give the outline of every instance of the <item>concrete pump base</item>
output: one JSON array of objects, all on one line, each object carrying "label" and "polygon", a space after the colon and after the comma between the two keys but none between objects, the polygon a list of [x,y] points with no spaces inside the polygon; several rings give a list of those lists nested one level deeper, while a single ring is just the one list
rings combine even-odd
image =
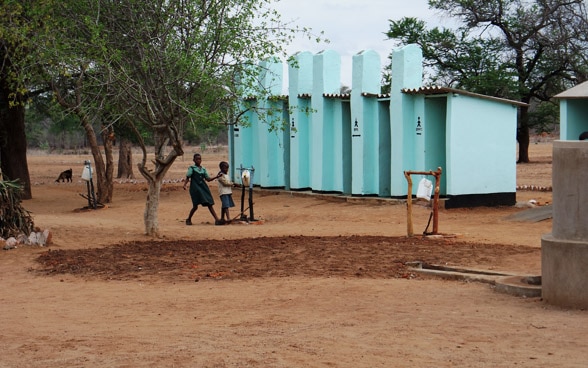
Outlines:
[{"label": "concrete pump base", "polygon": [[542,297],[545,302],[553,305],[578,309],[588,309],[588,269],[588,243],[584,242],[568,240],[556,239],[551,234],[547,234],[542,237],[542,276],[541,280],[542,292]]}]

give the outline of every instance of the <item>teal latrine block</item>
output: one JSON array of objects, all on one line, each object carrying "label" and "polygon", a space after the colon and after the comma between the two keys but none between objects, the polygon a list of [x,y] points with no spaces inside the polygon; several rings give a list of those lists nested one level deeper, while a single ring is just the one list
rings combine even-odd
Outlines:
[{"label": "teal latrine block", "polygon": [[[523,103],[471,93],[466,91],[443,87],[421,87],[416,89],[404,89],[403,93],[411,97],[416,118],[416,127],[413,131],[414,152],[412,152],[414,171],[429,171],[441,167],[443,171],[440,192],[446,199],[445,208],[482,206],[511,205],[516,204],[516,126],[517,108]],[[412,125],[406,124],[406,132]]]},{"label": "teal latrine block", "polygon": [[391,136],[389,107],[390,103],[389,98],[382,97],[378,99],[378,113],[379,135],[379,196],[384,197],[391,197],[391,192],[390,188],[391,182]]},{"label": "teal latrine block", "polygon": [[[239,169],[241,165],[246,168],[250,168],[258,163],[257,155],[258,153],[255,142],[257,138],[256,135],[258,122],[256,115],[250,112],[245,115],[244,119],[247,123],[247,127],[244,124],[232,126],[229,132],[233,136],[228,142],[233,144],[229,148],[229,163],[233,179],[240,184],[240,173]],[[253,98],[248,98],[241,102],[241,110],[253,111],[257,104],[257,100]],[[254,174],[254,176],[254,183],[258,180]]]},{"label": "teal latrine block", "polygon": [[381,71],[380,56],[372,50],[366,50],[353,56],[353,61],[351,101],[351,117],[352,171],[352,195],[378,195],[384,191],[380,189],[380,160],[384,159],[385,165],[389,165],[389,160],[380,156],[380,150],[385,147],[380,146],[380,128],[378,97],[380,90]]},{"label": "teal latrine block", "polygon": [[[285,99],[280,98],[282,85],[283,65],[281,60],[262,61],[258,66],[260,70],[260,81],[264,90],[271,98],[260,98],[256,95],[246,96],[243,101],[241,107],[241,111],[248,111],[243,115],[244,124],[232,127],[229,132],[233,135],[232,140],[233,147],[228,151],[234,179],[240,176],[239,167],[254,168],[253,184],[268,188],[285,187],[287,183],[286,176],[286,164],[289,160],[289,142],[283,138],[287,133],[283,126],[287,125],[288,115]],[[271,129],[272,125],[276,129]]]},{"label": "teal latrine block", "polygon": [[588,131],[588,82],[584,82],[555,96],[555,98],[559,98],[560,114],[560,140],[578,140],[581,133]]},{"label": "teal latrine block", "polygon": [[[253,81],[249,82],[243,81],[243,90],[240,91],[242,98],[237,110],[246,112],[241,120],[229,128],[229,161],[231,178],[240,184],[240,167],[250,168],[258,162],[257,156],[258,154],[255,143],[257,139],[257,116],[252,112],[256,110],[258,105],[256,93],[253,89],[250,89],[246,86],[254,85]],[[247,75],[243,74],[240,78],[241,80],[248,79]],[[254,176],[254,182],[258,179]]]},{"label": "teal latrine block", "polygon": [[311,145],[310,152],[311,158],[311,183],[313,191],[326,192],[343,192],[343,131],[342,106],[340,101],[326,98],[324,94],[338,94],[340,87],[341,60],[339,54],[331,50],[326,50],[314,55],[313,62],[313,76],[314,80],[311,99],[311,107],[313,111],[311,115],[310,131],[311,137],[310,141]]},{"label": "teal latrine block", "polygon": [[462,91],[451,91],[447,95],[446,150],[447,182],[447,208],[462,207],[461,202],[469,206],[478,205],[493,205],[497,203],[512,205],[516,204],[516,126],[517,106],[516,102],[472,94]]},{"label": "teal latrine block", "polygon": [[294,190],[302,190],[311,189],[311,130],[310,126],[311,116],[311,100],[313,77],[313,55],[309,52],[304,52],[294,55],[295,63],[290,65],[288,70],[289,74],[289,81],[288,96],[290,114],[288,119],[289,123],[288,129],[290,144],[290,163],[288,172],[290,183],[290,188]]},{"label": "teal latrine block", "polygon": [[[284,157],[285,153],[284,130],[284,101],[274,96],[280,96],[282,87],[283,65],[281,61],[277,60],[265,61],[260,63],[261,72],[261,82],[265,90],[274,98],[258,100],[258,108],[265,112],[264,116],[265,121],[256,120],[256,145],[258,152],[256,156],[257,161],[253,164],[255,168],[255,180],[254,184],[258,184],[263,187],[272,188],[281,187],[285,187],[285,172]],[[271,126],[277,127],[278,129],[270,131]]]},{"label": "teal latrine block", "polygon": [[[254,184],[264,187],[278,187],[365,196],[375,195],[383,197],[403,198],[416,194],[418,186],[413,186],[414,193],[408,193],[404,171],[427,172],[442,168],[440,194],[447,208],[459,207],[511,205],[516,203],[516,138],[517,112],[522,103],[473,93],[448,87],[422,87],[422,53],[418,45],[409,45],[392,52],[392,82],[390,95],[380,95],[380,56],[369,49],[353,56],[352,93],[342,92],[340,80],[340,55],[329,49],[314,55],[305,52],[294,55],[297,67],[290,65],[288,70],[290,82],[287,99],[250,97],[243,100],[242,109],[250,109],[245,116],[251,126],[236,126],[230,129],[230,157],[234,171],[241,164],[255,167]],[[562,125],[562,132],[571,138],[588,129],[588,123],[582,118],[588,114],[586,101],[570,96],[562,96],[562,117],[567,118],[567,126]],[[277,61],[259,64],[267,74],[263,74],[261,80],[265,88],[278,97],[281,83],[281,67]],[[280,120],[287,122],[283,130],[268,131],[268,124],[281,125]],[[276,111],[262,122],[255,111]],[[413,177],[414,183],[421,177]]]},{"label": "teal latrine block", "polygon": [[[440,167],[444,170],[441,177],[440,194],[446,199],[445,208],[478,206],[511,205],[516,204],[516,131],[517,109],[522,103],[445,87],[420,87],[422,57],[420,49],[413,44],[393,52],[392,89],[390,94],[391,156],[391,196],[401,198],[406,197],[407,185],[403,171],[433,171]],[[412,195],[416,194],[417,188],[415,184]],[[415,177],[412,181],[418,181],[421,177]]]},{"label": "teal latrine block", "polygon": [[423,162],[420,170],[426,171],[435,170],[440,166],[445,172],[441,175],[440,188],[440,193],[447,194],[446,186],[447,174],[446,154],[447,150],[446,134],[447,104],[447,98],[442,95],[440,96],[432,95],[427,98],[423,95],[414,98],[419,101],[419,105],[424,104],[424,112],[422,124],[422,130],[424,137],[424,149]]},{"label": "teal latrine block", "polygon": [[408,185],[404,176],[404,171],[416,171],[415,144],[418,137],[415,132],[418,125],[418,117],[415,111],[414,98],[403,93],[402,90],[408,88],[417,88],[421,86],[423,69],[422,64],[422,50],[416,45],[408,45],[395,51],[392,56],[392,80],[389,105],[391,148],[391,183],[390,188],[392,197],[406,197]]}]

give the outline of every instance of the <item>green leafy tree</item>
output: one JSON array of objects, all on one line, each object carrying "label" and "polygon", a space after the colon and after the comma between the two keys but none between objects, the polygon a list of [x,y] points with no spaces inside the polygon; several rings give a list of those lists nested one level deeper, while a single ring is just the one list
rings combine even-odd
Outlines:
[{"label": "green leafy tree", "polygon": [[[297,32],[310,33],[305,29],[292,28],[281,21],[279,14],[270,8],[272,0],[221,0],[210,2],[191,0],[158,0],[146,2],[142,0],[61,0],[16,1],[8,0],[1,5],[2,15],[15,13],[19,16],[1,19],[11,31],[8,58],[16,68],[2,69],[11,72],[7,85],[7,96],[24,96],[37,86],[49,86],[57,103],[68,113],[76,116],[85,134],[94,158],[99,201],[105,203],[111,201],[113,176],[112,151],[114,127],[119,123],[125,124],[133,131],[142,150],[142,158],[138,165],[139,173],[148,180],[149,186],[144,217],[146,234],[158,235],[157,211],[162,180],[176,158],[183,155],[183,133],[187,127],[235,124],[244,113],[235,109],[241,96],[254,94],[260,98],[268,95],[258,82],[264,72],[255,61],[286,54],[283,47]],[[103,138],[104,158],[98,145],[98,134]],[[151,153],[147,145],[150,141],[155,146]],[[15,146],[27,147],[24,139]],[[4,29],[0,39],[8,39]],[[25,102],[14,98],[17,103]]]},{"label": "green leafy tree", "polygon": [[22,199],[32,199],[32,194],[26,156],[25,105],[32,92],[28,86],[38,81],[36,77],[37,65],[35,57],[31,57],[31,50],[39,50],[34,46],[42,44],[39,35],[47,23],[52,0],[4,0],[0,5],[0,168],[5,177],[18,181],[23,185]]},{"label": "green leafy tree", "polygon": [[52,93],[44,93],[32,97],[27,104],[25,119],[26,134],[28,147],[34,147],[51,150],[58,149],[74,149],[78,150],[85,147],[85,141],[83,133],[79,128],[80,124],[79,119],[74,115],[66,113],[52,101]]},{"label": "green leafy tree", "polygon": [[[244,88],[261,92],[258,82],[260,70],[252,66],[251,61],[263,60],[277,54],[283,54],[282,46],[293,33],[280,24],[279,15],[266,6],[271,2],[262,0],[224,0],[213,2],[168,1],[147,6],[141,1],[125,2],[108,20],[108,28],[112,30],[110,42],[118,44],[117,48],[120,52],[120,60],[113,63],[112,76],[122,88],[115,94],[118,104],[133,113],[132,123],[137,132],[146,127],[154,138],[155,150],[153,159],[149,160],[145,145],[141,144],[143,156],[138,166],[139,171],[149,184],[144,218],[146,234],[154,235],[158,234],[157,211],[162,180],[176,158],[184,154],[182,135],[187,126],[206,126],[227,124],[228,111],[233,109]],[[241,85],[245,81],[252,81],[247,85]]]},{"label": "green leafy tree", "polygon": [[[67,29],[60,37],[61,42],[53,58],[54,64],[50,70],[53,89],[61,104],[78,116],[86,128],[93,119],[101,119],[106,130],[116,121],[125,122],[134,132],[143,153],[137,168],[149,184],[144,219],[146,234],[156,236],[158,232],[157,211],[162,180],[177,157],[183,155],[183,132],[189,126],[225,125],[236,122],[227,120],[227,116],[241,116],[232,112],[244,88],[262,95],[258,82],[261,71],[251,62],[285,54],[283,47],[297,30],[288,28],[280,21],[279,14],[269,8],[270,0],[222,0],[211,2],[176,0],[159,0],[147,2],[140,0],[79,2],[74,0],[61,2],[59,13],[69,15],[62,25]],[[145,131],[153,142],[154,151],[150,152],[145,140]],[[98,171],[102,165],[94,154]],[[95,144],[90,138],[91,147]]]},{"label": "green leafy tree", "polygon": [[96,183],[96,198],[99,203],[111,203],[113,196],[114,163],[113,152],[114,137],[113,127],[114,109],[110,93],[109,64],[113,58],[117,57],[117,51],[113,46],[109,49],[104,36],[102,18],[104,10],[100,1],[87,1],[63,0],[55,4],[53,10],[53,25],[60,32],[54,32],[51,45],[44,51],[43,78],[50,87],[54,100],[66,114],[75,116],[79,122],[79,126],[84,133],[93,158],[93,179]]},{"label": "green leafy tree", "polygon": [[[405,18],[399,21],[391,21],[387,37],[397,40],[402,44],[415,43],[421,46],[433,82],[440,82],[451,86],[489,95],[513,99],[532,105],[537,101],[549,101],[553,95],[574,84],[585,70],[587,24],[584,0],[429,0],[430,7],[442,11],[462,25],[455,31],[441,28],[426,29],[424,22],[411,18]],[[530,119],[528,106],[520,108],[518,123],[519,162],[530,162],[528,157]]]},{"label": "green leafy tree", "polygon": [[[90,92],[96,87],[95,83],[99,83],[101,75],[90,68],[90,61],[67,68],[73,73],[68,72],[64,75],[59,75],[50,79],[51,88],[58,103],[68,112],[76,116],[86,136],[94,161],[93,169],[97,190],[97,202],[102,203],[111,203],[113,195],[113,178],[114,166],[113,151],[114,135],[111,124],[105,120],[108,115],[100,108],[106,101],[106,96]],[[98,134],[102,138],[104,157],[99,144]],[[95,126],[101,127],[97,135]],[[96,100],[89,99],[92,95]]]}]

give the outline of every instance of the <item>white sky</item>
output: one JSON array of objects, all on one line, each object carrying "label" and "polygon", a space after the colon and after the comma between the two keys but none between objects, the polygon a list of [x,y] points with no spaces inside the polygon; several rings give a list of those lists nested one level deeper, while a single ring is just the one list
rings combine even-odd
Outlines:
[{"label": "white sky", "polygon": [[273,6],[282,14],[282,20],[287,22],[292,20],[299,26],[312,28],[314,34],[324,30],[324,37],[331,41],[327,44],[319,44],[302,37],[297,38],[288,48],[290,55],[300,51],[308,51],[314,53],[328,49],[336,51],[341,55],[342,70],[341,75],[342,83],[349,87],[351,83],[351,66],[352,56],[361,51],[370,49],[379,53],[383,65],[387,63],[387,57],[394,47],[393,41],[387,40],[385,34],[389,27],[389,20],[399,20],[404,17],[416,17],[425,21],[429,27],[444,26],[441,15],[434,11],[428,9],[427,0],[280,0]]}]

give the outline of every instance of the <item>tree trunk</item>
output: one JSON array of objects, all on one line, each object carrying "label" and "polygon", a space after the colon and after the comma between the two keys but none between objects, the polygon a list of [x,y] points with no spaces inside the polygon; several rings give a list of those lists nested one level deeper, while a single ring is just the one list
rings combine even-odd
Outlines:
[{"label": "tree trunk", "polygon": [[149,236],[155,237],[159,237],[158,226],[158,208],[159,204],[160,192],[162,181],[160,178],[155,180],[149,180],[148,192],[144,214],[145,233]]},{"label": "tree trunk", "polygon": [[113,143],[115,139],[114,131],[111,125],[108,127],[103,127],[101,131],[101,135],[103,142],[106,162],[105,169],[105,178],[104,189],[99,192],[104,192],[104,196],[100,197],[102,200],[99,201],[102,203],[111,203],[113,195],[113,175],[114,171],[113,148]]},{"label": "tree trunk", "polygon": [[140,140],[140,145],[143,152],[142,161],[137,165],[140,173],[148,182],[148,192],[144,214],[145,234],[154,237],[159,237],[158,222],[158,210],[161,186],[164,178],[167,172],[177,157],[183,154],[183,150],[179,143],[172,146],[174,147],[164,159],[162,155],[164,144],[156,144],[155,150],[156,154],[156,159],[152,162],[156,165],[154,169],[150,169],[146,167],[147,159],[147,153],[145,145]]},{"label": "tree trunk", "polygon": [[134,179],[134,175],[132,167],[132,145],[131,141],[125,138],[121,138],[119,141],[119,152],[118,169],[117,178],[123,178]]},{"label": "tree trunk", "polygon": [[18,179],[23,186],[22,199],[32,199],[32,193],[27,160],[27,143],[25,129],[25,110],[19,98],[15,106],[11,107],[8,105],[10,90],[6,88],[5,79],[0,80],[0,166],[4,180],[13,180]]},{"label": "tree trunk", "polygon": [[520,108],[519,124],[519,128],[517,131],[517,138],[519,145],[519,157],[517,163],[528,163],[530,162],[528,153],[530,140],[529,127],[528,123],[529,121],[528,107],[524,106]]},{"label": "tree trunk", "polygon": [[109,187],[106,176],[106,168],[98,143],[94,129],[86,117],[79,113],[84,130],[85,130],[88,141],[94,160],[94,169],[96,181],[97,194],[97,201],[104,204],[110,202],[111,194],[107,192]]},{"label": "tree trunk", "polygon": [[114,139],[113,127],[103,128],[101,133],[103,139],[106,162],[106,164],[103,159],[94,129],[88,117],[80,107],[80,104],[83,99],[81,89],[83,83],[84,69],[82,69],[75,86],[75,99],[76,103],[68,103],[65,97],[61,94],[59,89],[54,82],[51,82],[51,87],[58,102],[61,106],[75,113],[79,118],[86,135],[94,160],[93,168],[95,173],[97,193],[96,191],[97,202],[104,204],[111,202],[113,193],[113,173],[114,169],[113,160],[112,147]]}]

